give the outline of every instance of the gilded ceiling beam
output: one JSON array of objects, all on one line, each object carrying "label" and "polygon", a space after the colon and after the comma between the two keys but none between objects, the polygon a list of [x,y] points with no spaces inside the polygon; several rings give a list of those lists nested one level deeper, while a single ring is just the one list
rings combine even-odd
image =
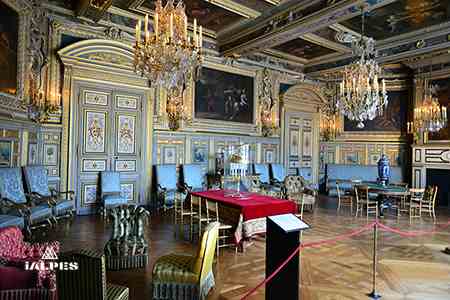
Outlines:
[{"label": "gilded ceiling beam", "polygon": [[112,0],[78,0],[76,4],[76,15],[80,17],[85,17],[91,19],[95,22],[98,22],[103,17],[106,12],[112,5]]}]

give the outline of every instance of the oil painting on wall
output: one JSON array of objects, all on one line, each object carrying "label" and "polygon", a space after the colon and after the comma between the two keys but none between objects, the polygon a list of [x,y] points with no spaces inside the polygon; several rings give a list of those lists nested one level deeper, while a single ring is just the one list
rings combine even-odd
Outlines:
[{"label": "oil painting on wall", "polygon": [[17,90],[17,59],[18,37],[19,16],[14,10],[0,0],[0,74],[0,92],[11,94],[15,95]]},{"label": "oil painting on wall", "polygon": [[344,123],[344,131],[359,132],[357,131],[391,132],[405,132],[406,130],[405,123],[406,125],[408,104],[410,100],[408,91],[388,91],[388,104],[384,111],[384,113],[380,116],[375,117],[375,119],[366,121],[364,123],[365,127],[361,129],[357,127],[357,122],[345,118]]},{"label": "oil painting on wall", "polygon": [[254,116],[253,112],[254,96],[254,78],[252,77],[235,74],[207,68],[203,68],[200,80],[196,83],[195,92],[195,117],[198,118],[227,121],[246,123],[253,123]]},{"label": "oil painting on wall", "polygon": [[442,106],[447,107],[447,117],[448,123],[446,127],[437,132],[431,133],[429,135],[429,140],[450,140],[450,77],[448,78],[432,80],[431,84],[437,98],[438,98],[439,102]]}]

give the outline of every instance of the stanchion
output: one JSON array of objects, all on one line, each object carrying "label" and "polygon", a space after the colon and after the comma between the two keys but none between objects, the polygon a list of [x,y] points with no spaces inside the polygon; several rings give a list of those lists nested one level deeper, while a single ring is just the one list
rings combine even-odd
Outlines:
[{"label": "stanchion", "polygon": [[376,223],[375,221],[374,227],[373,242],[373,276],[372,280],[373,288],[372,292],[368,294],[369,297],[373,299],[380,299],[381,295],[378,294],[376,290],[377,268],[377,261],[378,263],[377,254],[377,250],[378,230],[378,218]]}]

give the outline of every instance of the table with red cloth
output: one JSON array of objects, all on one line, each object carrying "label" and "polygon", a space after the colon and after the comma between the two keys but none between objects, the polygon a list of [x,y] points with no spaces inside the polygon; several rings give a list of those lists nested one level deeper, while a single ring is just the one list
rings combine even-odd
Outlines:
[{"label": "table with red cloth", "polygon": [[297,213],[297,206],[294,202],[287,200],[259,194],[255,193],[243,192],[240,193],[241,197],[233,196],[233,191],[219,190],[210,190],[199,192],[192,192],[190,196],[214,201],[219,204],[219,217],[226,223],[233,226],[235,241],[238,245],[244,239],[248,239],[253,235],[266,232],[266,217],[268,216],[291,213]]}]

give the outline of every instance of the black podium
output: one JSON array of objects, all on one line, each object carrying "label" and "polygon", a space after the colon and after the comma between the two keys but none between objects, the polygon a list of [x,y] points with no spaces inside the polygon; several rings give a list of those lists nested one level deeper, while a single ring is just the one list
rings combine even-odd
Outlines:
[{"label": "black podium", "polygon": [[[277,267],[284,262],[293,251],[298,248],[300,244],[299,235],[300,231],[307,229],[311,227],[292,214],[285,214],[267,217],[266,250],[266,278],[275,271]],[[299,300],[299,254],[297,253],[274,278],[266,284],[265,299],[270,300],[280,299],[287,300]]]}]

